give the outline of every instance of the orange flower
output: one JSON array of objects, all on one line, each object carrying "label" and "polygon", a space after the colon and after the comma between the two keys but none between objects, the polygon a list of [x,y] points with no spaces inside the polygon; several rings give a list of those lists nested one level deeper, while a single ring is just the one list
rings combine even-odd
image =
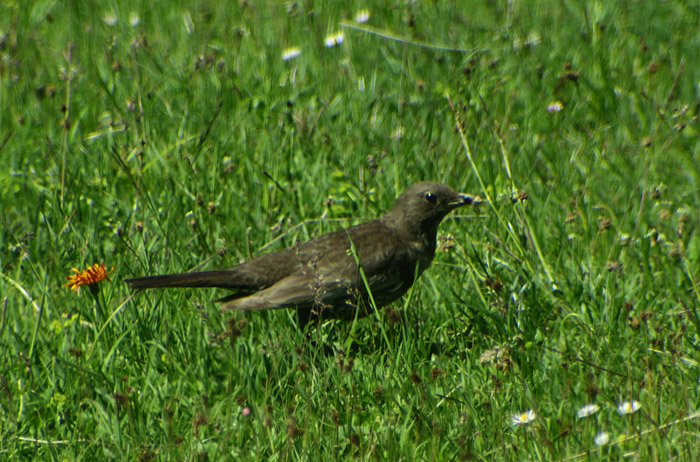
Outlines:
[{"label": "orange flower", "polygon": [[76,273],[71,275],[67,276],[68,282],[65,286],[70,288],[75,291],[79,290],[82,285],[94,285],[106,279],[111,282],[104,263],[99,264],[95,263],[91,268],[81,271],[76,268],[71,269]]}]

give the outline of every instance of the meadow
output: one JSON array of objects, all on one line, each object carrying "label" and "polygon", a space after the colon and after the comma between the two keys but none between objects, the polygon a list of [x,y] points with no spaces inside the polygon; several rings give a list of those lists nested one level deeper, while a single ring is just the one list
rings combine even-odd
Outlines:
[{"label": "meadow", "polygon": [[[696,1],[385,1],[307,2],[241,1],[68,2],[37,0],[0,2],[0,460],[369,460],[561,460],[697,461],[700,456],[700,123],[700,3]],[[211,301],[227,294],[211,288],[131,292],[122,280],[136,276],[219,268],[381,215],[405,188],[419,180],[439,181],[487,200],[481,208],[461,209],[441,223],[436,259],[407,296],[371,318],[297,329],[292,311],[223,312]],[[71,291],[66,277],[102,263],[109,279]]]}]

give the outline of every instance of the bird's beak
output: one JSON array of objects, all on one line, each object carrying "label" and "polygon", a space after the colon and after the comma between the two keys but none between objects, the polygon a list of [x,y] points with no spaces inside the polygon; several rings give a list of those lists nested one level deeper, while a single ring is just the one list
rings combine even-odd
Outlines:
[{"label": "bird's beak", "polygon": [[466,205],[478,205],[484,202],[479,196],[462,193],[460,193],[457,199],[449,203],[450,208],[455,208],[460,207]]}]

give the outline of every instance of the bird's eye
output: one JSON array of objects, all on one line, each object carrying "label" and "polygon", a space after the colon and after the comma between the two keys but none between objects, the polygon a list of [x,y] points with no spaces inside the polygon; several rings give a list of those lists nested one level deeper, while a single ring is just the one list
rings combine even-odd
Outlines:
[{"label": "bird's eye", "polygon": [[434,204],[436,201],[436,197],[433,193],[429,192],[426,192],[424,196],[425,200],[432,204]]}]

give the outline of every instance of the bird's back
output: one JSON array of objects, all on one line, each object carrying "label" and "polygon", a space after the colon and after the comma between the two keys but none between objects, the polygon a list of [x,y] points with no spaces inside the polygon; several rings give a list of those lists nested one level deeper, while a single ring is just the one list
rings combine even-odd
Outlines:
[{"label": "bird's back", "polygon": [[[258,256],[230,269],[240,274],[246,274],[252,289],[268,287],[282,279],[296,273],[303,273],[311,275],[315,272],[326,275],[331,270],[336,277],[354,281],[359,276],[357,262],[358,258],[366,274],[371,275],[378,271],[386,270],[390,267],[413,263],[419,258],[414,248],[395,230],[386,227],[377,219],[368,222],[319,236],[307,241],[279,251]],[[354,246],[355,255],[352,250]]]}]

